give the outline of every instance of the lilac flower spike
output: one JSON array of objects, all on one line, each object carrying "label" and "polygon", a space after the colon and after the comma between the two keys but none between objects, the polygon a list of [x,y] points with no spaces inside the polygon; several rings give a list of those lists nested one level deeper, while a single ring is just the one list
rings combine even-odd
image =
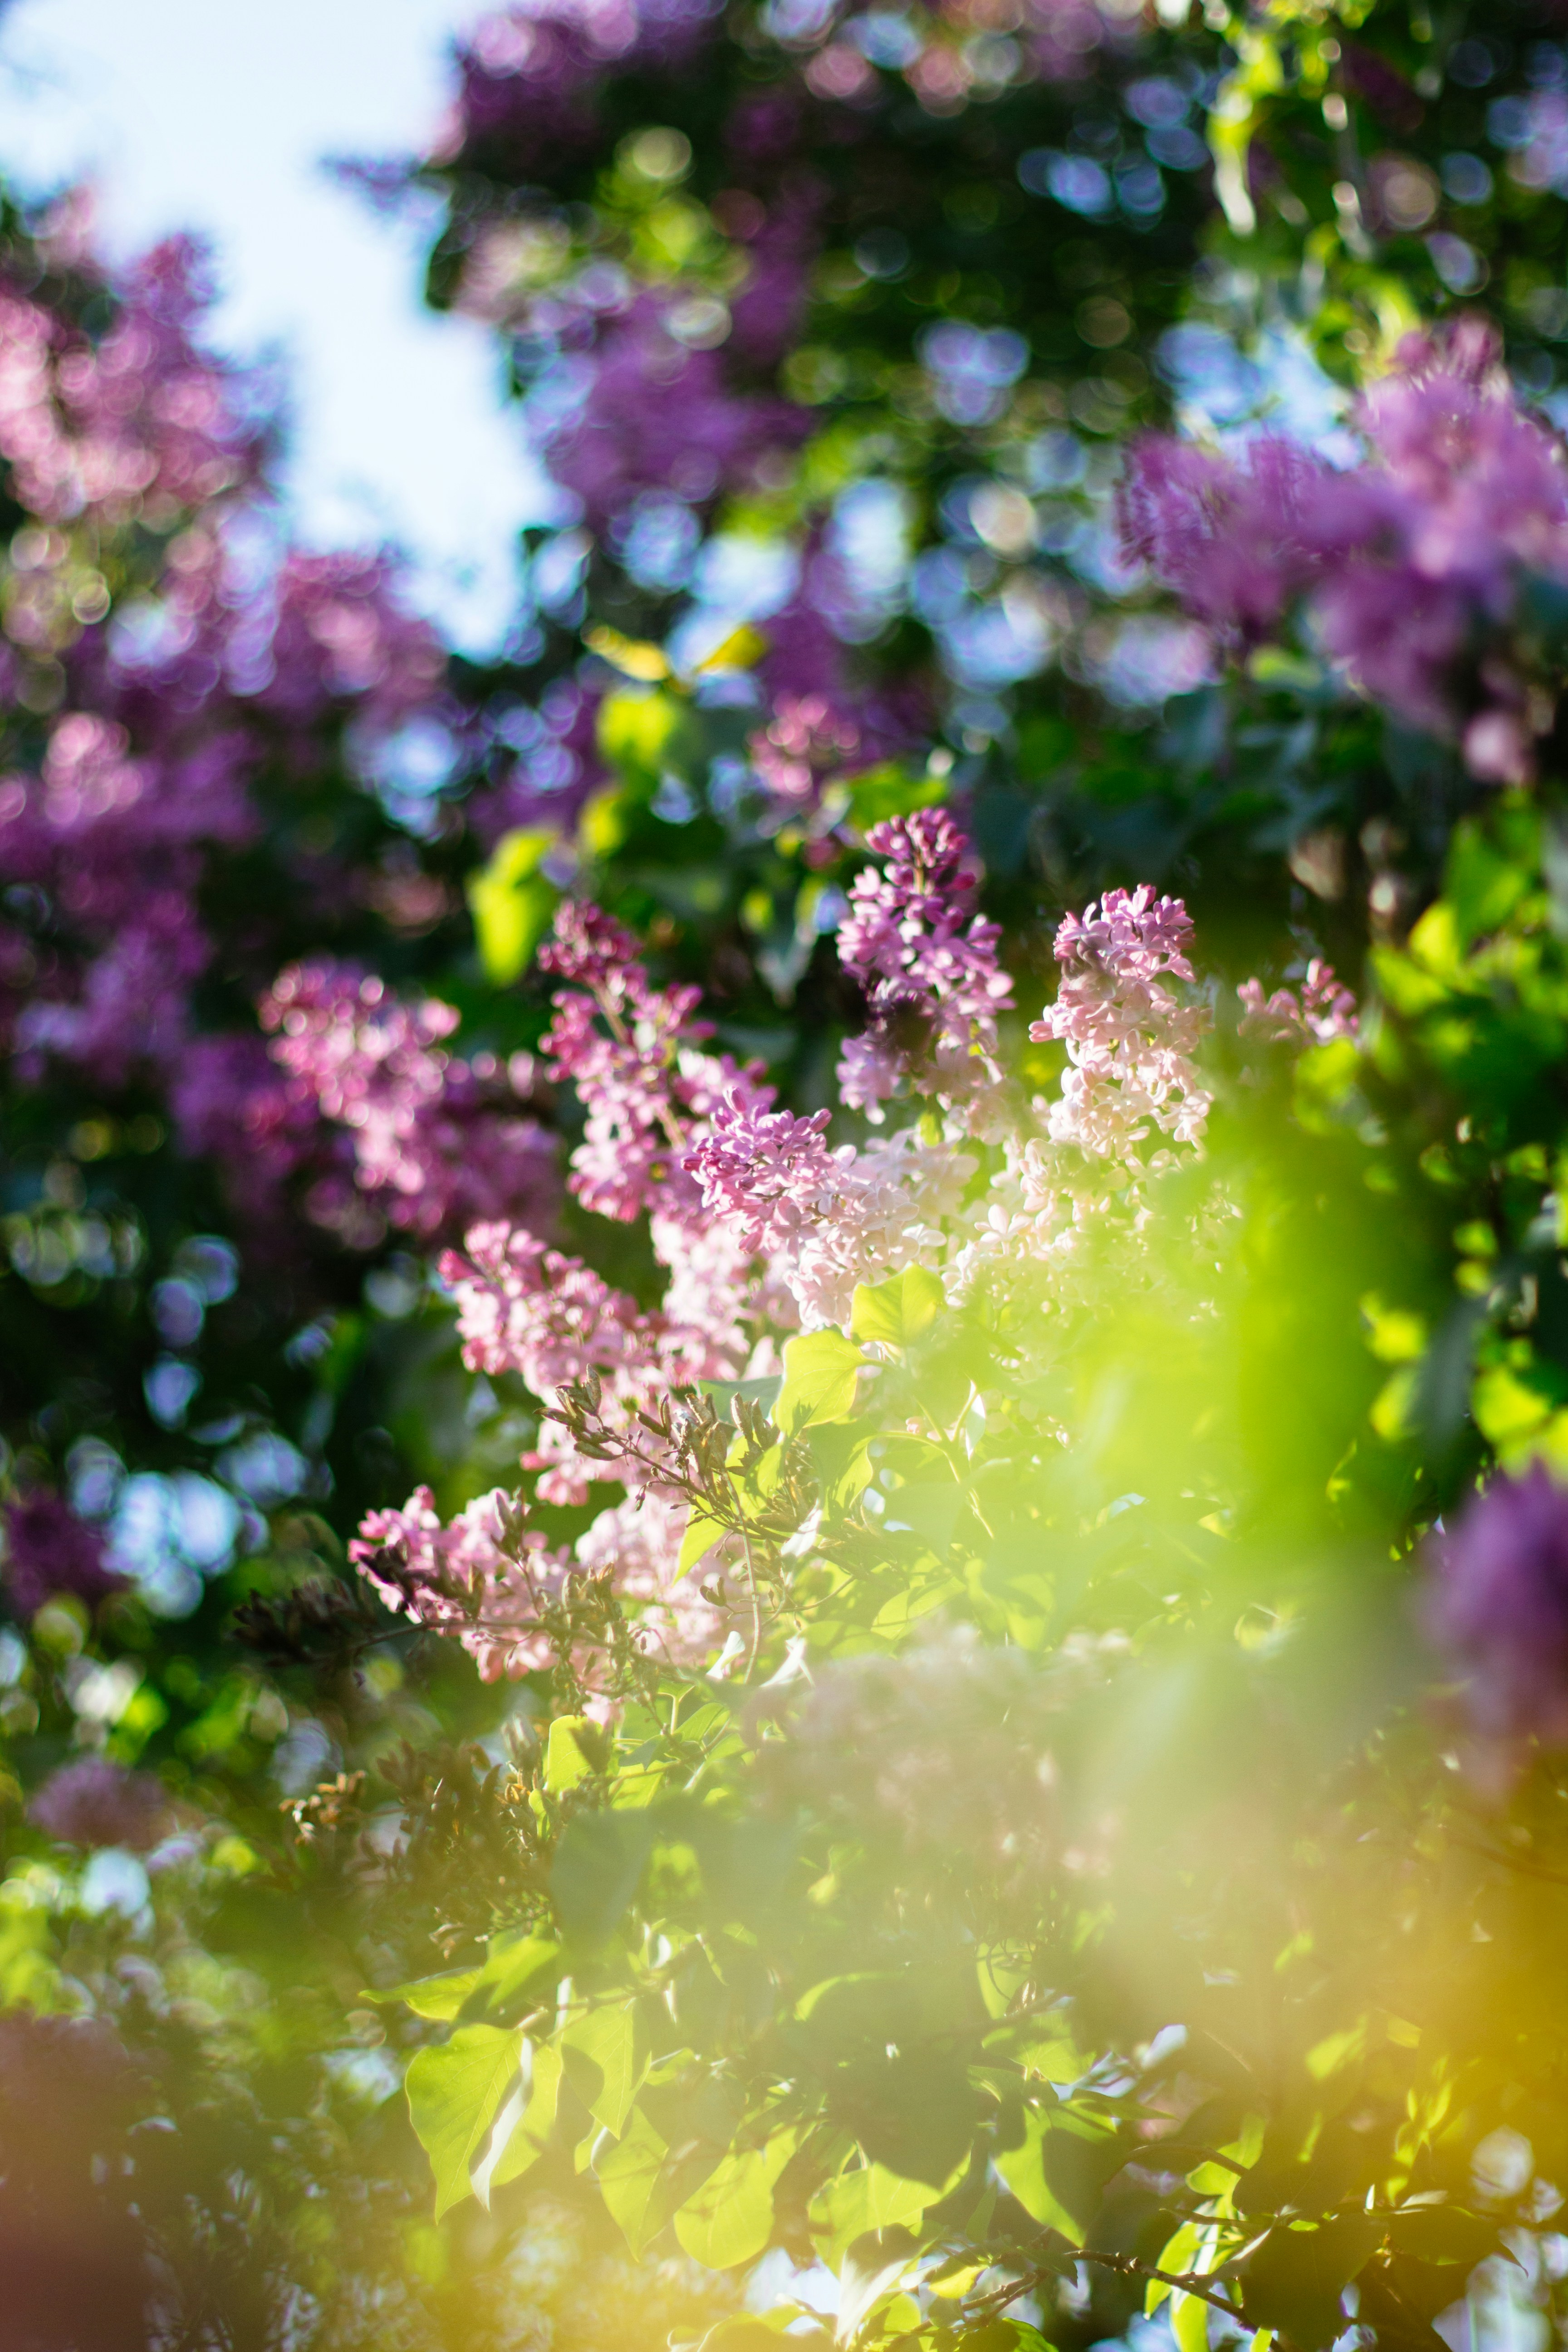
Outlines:
[{"label": "lilac flower spike", "polygon": [[1030,1029],[1033,1042],[1064,1041],[1071,1066],[1047,1122],[1052,1141],[1076,1144],[1094,1157],[1129,1159],[1152,1126],[1189,1144],[1200,1139],[1210,1104],[1192,1059],[1207,1021],[1205,1008],[1182,1005],[1163,983],[1168,979],[1192,981],[1186,950],[1193,926],[1182,901],[1156,896],[1146,884],[1132,894],[1114,888],[1080,918],[1068,913],[1058,929],[1055,952],[1065,971],[1056,1002]]},{"label": "lilac flower spike", "polygon": [[1492,330],[1480,320],[1460,320],[1443,335],[1406,337],[1393,370],[1364,394],[1352,415],[1370,448],[1365,463],[1341,472],[1280,438],[1259,438],[1239,462],[1157,436],[1136,446],[1119,504],[1123,541],[1222,642],[1242,650],[1276,632],[1298,601],[1306,601],[1321,646],[1370,698],[1420,729],[1459,738],[1472,772],[1489,782],[1525,782],[1532,771],[1531,738],[1551,723],[1551,701],[1517,669],[1509,634],[1522,583],[1531,573],[1568,582],[1568,470],[1558,438],[1517,404]]},{"label": "lilac flower spike", "polygon": [[1012,982],[997,960],[1000,926],[971,912],[979,875],[970,846],[943,810],[929,809],[875,826],[867,838],[872,855],[886,861],[884,872],[868,866],[851,886],[849,909],[838,931],[839,962],[865,991],[868,1017],[866,1033],[847,1046],[837,1071],[844,1101],[874,1116],[906,1079],[918,1082],[946,1107],[971,1097],[984,1098],[1001,1081],[997,1014],[1013,1004]]}]

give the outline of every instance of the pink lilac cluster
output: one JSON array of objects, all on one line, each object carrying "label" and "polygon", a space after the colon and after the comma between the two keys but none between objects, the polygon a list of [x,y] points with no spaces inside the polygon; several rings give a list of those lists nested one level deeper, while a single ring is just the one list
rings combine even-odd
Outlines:
[{"label": "pink lilac cluster", "polygon": [[1204,1007],[1180,1003],[1164,982],[1194,980],[1186,950],[1193,930],[1182,901],[1156,896],[1147,884],[1133,893],[1113,888],[1080,917],[1068,914],[1058,928],[1054,953],[1064,969],[1056,1001],[1030,1028],[1031,1041],[1065,1043],[1070,1065],[1048,1118],[1048,1138],[1100,1160],[1131,1160],[1152,1129],[1189,1145],[1201,1138],[1210,1103],[1192,1059],[1206,1025]]},{"label": "pink lilac cluster", "polygon": [[685,1163],[701,1185],[704,1202],[748,1252],[766,1253],[805,1328],[843,1325],[848,1318],[856,1287],[942,1254],[945,1220],[956,1215],[979,1162],[952,1139],[930,1139],[913,1126],[865,1145],[826,1146],[826,1112],[805,1119],[726,1102]]},{"label": "pink lilac cluster", "polygon": [[[783,1331],[847,1321],[855,1287],[920,1261],[964,1284],[983,1261],[1061,1254],[1063,1226],[1086,1217],[1089,1188],[1062,1160],[1116,1154],[1144,1174],[1136,1149],[1154,1124],[1178,1141],[1195,1142],[1207,1105],[1189,1060],[1203,1018],[1164,984],[1192,978],[1184,950],[1192,927],[1178,902],[1117,891],[1061,927],[1062,993],[1040,1030],[1067,1040],[1073,1064],[1046,1144],[1026,1130],[1030,1108],[1004,1089],[995,1021],[1011,991],[995,961],[996,929],[972,913],[977,870],[963,839],[942,813],[927,810],[872,835],[887,870],[867,874],[841,938],[877,1020],[912,1002],[921,1034],[901,1065],[945,1129],[933,1137],[926,1116],[863,1147],[828,1145],[829,1115],[779,1111],[758,1073],[705,1053],[694,988],[655,986],[628,932],[595,906],[566,904],[539,961],[562,983],[545,1046],[553,1076],[574,1085],[588,1117],[567,1181],[587,1209],[623,1223],[644,1214],[667,1285],[661,1307],[650,1310],[513,1219],[477,1227],[442,1265],[471,1370],[516,1375],[547,1404],[584,1382],[600,1395],[595,1452],[581,1454],[563,1422],[549,1415],[524,1462],[540,1502],[582,1507],[598,1484],[623,1490],[575,1544],[578,1564],[615,1569],[617,1589],[641,1602],[647,1636],[683,1658],[702,1655],[723,1625],[724,1548],[708,1555],[702,1588],[679,1564],[686,1510],[658,1417],[663,1405],[696,1382],[771,1370]],[[425,1496],[366,1526],[358,1557],[369,1570],[376,1547],[401,1545],[387,1587],[418,1621],[479,1639],[440,1576],[450,1546],[468,1559],[474,1526],[443,1531]],[[499,1538],[479,1513],[489,1617],[511,1611],[509,1656],[533,1656],[517,1629],[537,1622],[537,1600],[500,1564]],[[978,1202],[968,1197],[991,1133],[998,1166]],[[427,1564],[411,1583],[403,1555]]]},{"label": "pink lilac cluster", "polygon": [[202,249],[183,237],[155,247],[128,272],[115,319],[98,340],[20,289],[0,289],[0,453],[10,464],[17,498],[30,513],[53,524],[89,515],[110,526],[138,520],[166,528],[180,514],[258,479],[270,433],[238,373],[199,349],[195,336],[213,294]]},{"label": "pink lilac cluster", "polygon": [[159,1843],[169,1823],[168,1799],[160,1782],[150,1774],[130,1771],[101,1757],[89,1757],[60,1767],[46,1780],[27,1805],[28,1820],[52,1838],[85,1848],[118,1847],[144,1853]]},{"label": "pink lilac cluster", "polygon": [[1552,701],[1531,685],[1510,637],[1522,584],[1531,573],[1568,582],[1568,471],[1556,436],[1518,405],[1489,326],[1467,319],[1442,336],[1406,337],[1394,369],[1362,396],[1353,419],[1373,450],[1366,464],[1338,473],[1308,451],[1279,439],[1259,439],[1240,462],[1156,436],[1136,446],[1119,509],[1124,544],[1225,641],[1246,646],[1275,632],[1297,601],[1306,599],[1321,646],[1367,695],[1415,726],[1460,737],[1470,770],[1484,780],[1521,782],[1531,773],[1533,736],[1551,723]]},{"label": "pink lilac cluster", "polygon": [[594,144],[600,130],[597,94],[612,74],[669,71],[689,66],[718,28],[712,0],[519,0],[519,4],[484,16],[456,47],[459,87],[449,118],[443,127],[431,160],[517,172],[532,180]]},{"label": "pink lilac cluster", "polygon": [[557,1598],[572,1561],[532,1529],[509,1541],[505,1497],[498,1489],[471,1502],[449,1525],[442,1522],[429,1487],[421,1486],[401,1508],[372,1511],[350,1548],[350,1557],[388,1608],[431,1630],[460,1639],[486,1681],[520,1677],[550,1663],[551,1652],[541,1624],[542,1610]]},{"label": "pink lilac cluster", "polygon": [[977,1111],[1001,1085],[997,1016],[1013,1004],[1012,982],[997,961],[1000,927],[971,911],[979,872],[968,845],[945,812],[933,808],[877,825],[868,836],[868,846],[886,870],[867,866],[851,886],[848,910],[837,935],[840,965],[864,991],[868,1016],[865,1033],[847,1045],[837,1071],[843,1100],[878,1118],[881,1106],[908,1083],[947,1107],[966,1101]]},{"label": "pink lilac cluster", "polygon": [[679,309],[664,296],[644,289],[617,308],[580,315],[580,323],[566,338],[568,350],[579,346],[589,374],[582,403],[546,434],[545,453],[552,477],[579,499],[588,526],[600,532],[646,492],[670,491],[697,505],[752,485],[769,458],[796,446],[810,429],[809,413],[773,394],[735,389],[719,350],[691,347],[680,339]]},{"label": "pink lilac cluster", "polygon": [[1318,958],[1309,962],[1299,991],[1282,987],[1265,999],[1262,982],[1254,976],[1239,985],[1237,992],[1244,1008],[1238,1034],[1271,1042],[1323,1043],[1359,1035],[1359,1019],[1354,994],[1337,979],[1331,965]]},{"label": "pink lilac cluster", "polygon": [[1428,1630],[1462,1682],[1470,1721],[1483,1741],[1506,1745],[1534,1739],[1554,1748],[1568,1744],[1568,1494],[1539,1461],[1520,1478],[1500,1475],[1468,1506],[1454,1527],[1429,1546]]},{"label": "pink lilac cluster", "polygon": [[24,1493],[5,1506],[3,1516],[4,1551],[0,1558],[0,1577],[9,1603],[18,1615],[29,1618],[55,1594],[69,1595],[92,1603],[123,1589],[122,1580],[105,1565],[105,1542],[100,1530],[77,1516],[63,1498],[42,1486]]},{"label": "pink lilac cluster", "polygon": [[553,1139],[538,1119],[522,1112],[517,1089],[531,1085],[531,1065],[515,1072],[483,1052],[468,1059],[450,1053],[444,1043],[459,1024],[456,1010],[431,998],[406,1006],[379,979],[347,965],[321,961],[289,967],[258,1006],[262,1027],[273,1034],[272,1057],[286,1076],[286,1101],[263,1114],[273,1133],[289,1131],[289,1106],[307,1107],[347,1136],[352,1168],[323,1174],[312,1195],[311,1213],[323,1223],[342,1223],[345,1192],[375,1203],[395,1227],[426,1237],[460,1230],[474,1219],[510,1213],[549,1223],[556,1192]]},{"label": "pink lilac cluster", "polygon": [[711,1026],[693,1019],[702,992],[691,984],[655,987],[636,954],[636,942],[595,908],[567,902],[558,913],[554,935],[539,951],[540,968],[571,983],[555,993],[553,1021],[540,1046],[552,1077],[572,1083],[586,1112],[584,1139],[573,1154],[568,1187],[592,1212],[626,1223],[652,1209],[674,1215],[695,1196],[681,1168],[691,1118],[708,1116],[722,1099],[772,1100],[772,1090],[762,1087],[760,1064],[742,1068],[730,1056],[713,1057],[700,1050]]},{"label": "pink lilac cluster", "polygon": [[[501,1222],[472,1228],[462,1254],[447,1253],[440,1270],[455,1298],[465,1360],[472,1370],[518,1373],[534,1394],[547,1398],[592,1377],[602,1382],[606,1426],[647,1454],[647,1435],[637,1415],[655,1410],[660,1397],[706,1378],[734,1377],[745,1355],[746,1262],[734,1247],[722,1254],[719,1281],[678,1293],[681,1232],[669,1220],[657,1236],[676,1264],[662,1310],[645,1312],[628,1294],[615,1289],[582,1260],[550,1250],[529,1231]],[[542,1501],[582,1506],[595,1483],[614,1482],[644,1489],[650,1478],[630,1452],[601,1459],[579,1454],[560,1422],[544,1423],[537,1449],[526,1456],[523,1465],[541,1474],[536,1492]]]}]

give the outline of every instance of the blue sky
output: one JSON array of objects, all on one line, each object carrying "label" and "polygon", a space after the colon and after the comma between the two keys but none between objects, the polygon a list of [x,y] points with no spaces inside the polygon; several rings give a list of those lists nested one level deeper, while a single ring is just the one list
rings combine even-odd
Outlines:
[{"label": "blue sky", "polygon": [[319,170],[323,153],[405,152],[427,136],[445,101],[444,45],[477,0],[14,0],[0,21],[0,165],[26,188],[87,173],[100,187],[101,235],[110,253],[124,254],[174,228],[202,229],[216,241],[226,293],[216,322],[218,341],[239,352],[280,344],[289,362],[294,432],[286,480],[301,535],[317,545],[395,538],[418,562],[424,599],[459,643],[480,651],[501,635],[510,605],[514,532],[542,505],[541,483],[497,394],[497,358],[489,338],[466,321],[431,320],[418,306],[419,237],[416,228],[378,220]]}]

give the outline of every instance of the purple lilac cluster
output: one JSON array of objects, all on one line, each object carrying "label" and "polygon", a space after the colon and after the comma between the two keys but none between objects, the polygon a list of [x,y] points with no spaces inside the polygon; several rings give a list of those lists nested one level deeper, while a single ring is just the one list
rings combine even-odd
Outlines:
[{"label": "purple lilac cluster", "polygon": [[535,178],[594,145],[600,133],[597,94],[611,73],[671,71],[689,65],[716,33],[718,12],[709,0],[517,0],[517,4],[484,16],[456,47],[458,84],[455,103],[437,140],[433,160],[447,163],[485,163]]},{"label": "purple lilac cluster", "polygon": [[864,991],[868,1027],[847,1045],[837,1072],[844,1101],[879,1120],[883,1105],[907,1085],[949,1107],[993,1093],[1001,1082],[997,1015],[1013,1006],[1012,981],[997,961],[1000,927],[971,911],[980,873],[968,845],[945,812],[934,808],[878,825],[868,836],[868,846],[885,868],[868,867],[856,878],[837,939],[840,964]]},{"label": "purple lilac cluster", "polygon": [[[860,980],[885,1073],[876,1108],[905,1088],[911,1122],[865,1145],[829,1145],[826,1111],[802,1118],[777,1108],[759,1070],[707,1053],[696,989],[654,983],[629,933],[594,906],[566,903],[539,961],[561,983],[544,1047],[553,1077],[574,1087],[587,1117],[566,1181],[585,1209],[623,1223],[647,1214],[653,1254],[668,1277],[661,1305],[648,1309],[514,1217],[478,1225],[441,1264],[471,1370],[516,1375],[544,1402],[585,1381],[597,1384],[603,1425],[583,1453],[563,1423],[547,1416],[524,1463],[540,1503],[584,1506],[596,1485],[623,1490],[574,1545],[578,1567],[614,1569],[617,1591],[638,1603],[646,1637],[689,1660],[707,1654],[728,1609],[724,1546],[708,1554],[701,1588],[680,1567],[687,1507],[668,1462],[658,1407],[698,1381],[767,1374],[790,1328],[845,1324],[857,1286],[924,1262],[958,1294],[986,1269],[1064,1265],[1108,1186],[1083,1180],[1085,1158],[1121,1171],[1111,1189],[1125,1236],[1129,1188],[1152,1170],[1137,1150],[1153,1125],[1177,1143],[1196,1144],[1207,1108],[1192,1060],[1204,1009],[1179,1000],[1170,982],[1190,982],[1188,917],[1177,901],[1118,891],[1061,926],[1062,992],[1036,1032],[1066,1041],[1071,1061],[1059,1103],[1028,1102],[1004,1079],[996,1020],[1012,990],[996,960],[996,928],[973,913],[977,863],[947,815],[931,810],[879,829],[840,940],[846,965]],[[537,1661],[543,1554],[521,1560],[490,1497],[445,1530],[425,1491],[365,1524],[355,1559],[418,1622],[458,1634],[491,1673],[525,1673]]]},{"label": "purple lilac cluster", "polygon": [[1554,702],[1532,680],[1513,635],[1522,585],[1532,573],[1568,582],[1568,472],[1557,437],[1518,405],[1489,326],[1463,320],[1444,335],[1406,337],[1394,369],[1361,397],[1353,420],[1372,448],[1366,464],[1337,473],[1310,452],[1278,438],[1256,441],[1241,462],[1156,436],[1137,446],[1120,504],[1123,541],[1223,642],[1246,647],[1276,631],[1295,604],[1304,599],[1323,648],[1367,695],[1416,727],[1460,737],[1469,768],[1482,779],[1520,783],[1532,773],[1533,739],[1551,724]]},{"label": "purple lilac cluster", "polygon": [[1483,1740],[1506,1746],[1535,1738],[1553,1748],[1568,1743],[1568,1495],[1539,1461],[1521,1476],[1499,1475],[1468,1505],[1454,1527],[1430,1545],[1429,1631],[1462,1680],[1470,1719]]},{"label": "purple lilac cluster", "polygon": [[1153,1128],[1190,1145],[1201,1138],[1210,1103],[1192,1059],[1206,1025],[1204,1007],[1180,1002],[1165,983],[1172,978],[1191,983],[1194,976],[1185,952],[1192,935],[1192,922],[1180,900],[1157,897],[1146,884],[1133,893],[1111,889],[1081,918],[1068,914],[1058,928],[1054,953],[1064,970],[1056,1002],[1029,1030],[1031,1041],[1065,1043],[1069,1064],[1047,1130],[1053,1143],[1072,1145],[1096,1159],[1129,1161]]},{"label": "purple lilac cluster", "polygon": [[775,395],[735,389],[718,349],[692,348],[679,333],[679,312],[666,295],[645,289],[612,310],[583,311],[562,341],[586,362],[587,380],[581,405],[547,434],[544,449],[552,477],[579,500],[589,528],[601,532],[646,493],[667,490],[698,506],[755,485],[770,465],[798,446],[811,427],[808,412]]},{"label": "purple lilac cluster", "polygon": [[[266,477],[273,407],[266,378],[210,356],[199,339],[210,290],[199,252],[183,240],[157,248],[114,284],[98,270],[77,222],[70,266],[112,315],[98,336],[36,294],[0,285],[0,447],[13,492],[31,518],[12,536],[1,593],[0,688],[39,721],[43,750],[0,772],[0,863],[13,889],[0,936],[0,1042],[29,1081],[60,1064],[109,1089],[146,1079],[175,1093],[212,1096],[223,1075],[255,1068],[242,1041],[195,1038],[192,995],[215,959],[199,903],[216,860],[256,845],[264,832],[263,781],[279,755],[296,777],[321,765],[342,730],[383,738],[439,697],[445,655],[384,554],[279,551]],[[347,874],[313,868],[301,852],[297,885],[342,890]]]},{"label": "purple lilac cluster", "polygon": [[115,320],[99,340],[19,288],[0,289],[0,454],[9,462],[19,501],[41,521],[60,525],[89,515],[111,527],[134,520],[166,530],[184,513],[258,480],[270,434],[238,372],[200,352],[195,338],[214,293],[204,253],[192,240],[178,237],[154,247],[127,273]]}]

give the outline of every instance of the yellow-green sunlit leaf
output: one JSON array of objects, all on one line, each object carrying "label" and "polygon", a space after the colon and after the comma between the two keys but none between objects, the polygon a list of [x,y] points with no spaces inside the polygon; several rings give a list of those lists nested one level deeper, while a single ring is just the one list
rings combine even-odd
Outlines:
[{"label": "yellow-green sunlit leaf", "polygon": [[929,1329],[946,1302],[941,1276],[925,1267],[915,1264],[873,1286],[859,1284],[854,1290],[850,1327],[852,1337],[861,1343],[879,1341],[904,1349]]},{"label": "yellow-green sunlit leaf", "polygon": [[503,835],[486,866],[467,882],[467,895],[482,964],[488,978],[498,986],[508,986],[526,970],[537,943],[547,929],[562,893],[538,868],[558,839],[553,830],[521,829]]},{"label": "yellow-green sunlit leaf", "polygon": [[435,2179],[437,2221],[472,2191],[471,2168],[506,2095],[518,2076],[523,2041],[521,2033],[484,2024],[459,2028],[445,2044],[418,2052],[409,2065],[405,2084],[411,2121],[428,2158]]},{"label": "yellow-green sunlit leaf", "polygon": [[773,1419],[785,1435],[794,1435],[810,1424],[848,1420],[855,1407],[858,1378],[867,1360],[859,1349],[836,1329],[828,1328],[798,1335],[788,1342],[784,1349],[784,1383],[773,1409]]}]

